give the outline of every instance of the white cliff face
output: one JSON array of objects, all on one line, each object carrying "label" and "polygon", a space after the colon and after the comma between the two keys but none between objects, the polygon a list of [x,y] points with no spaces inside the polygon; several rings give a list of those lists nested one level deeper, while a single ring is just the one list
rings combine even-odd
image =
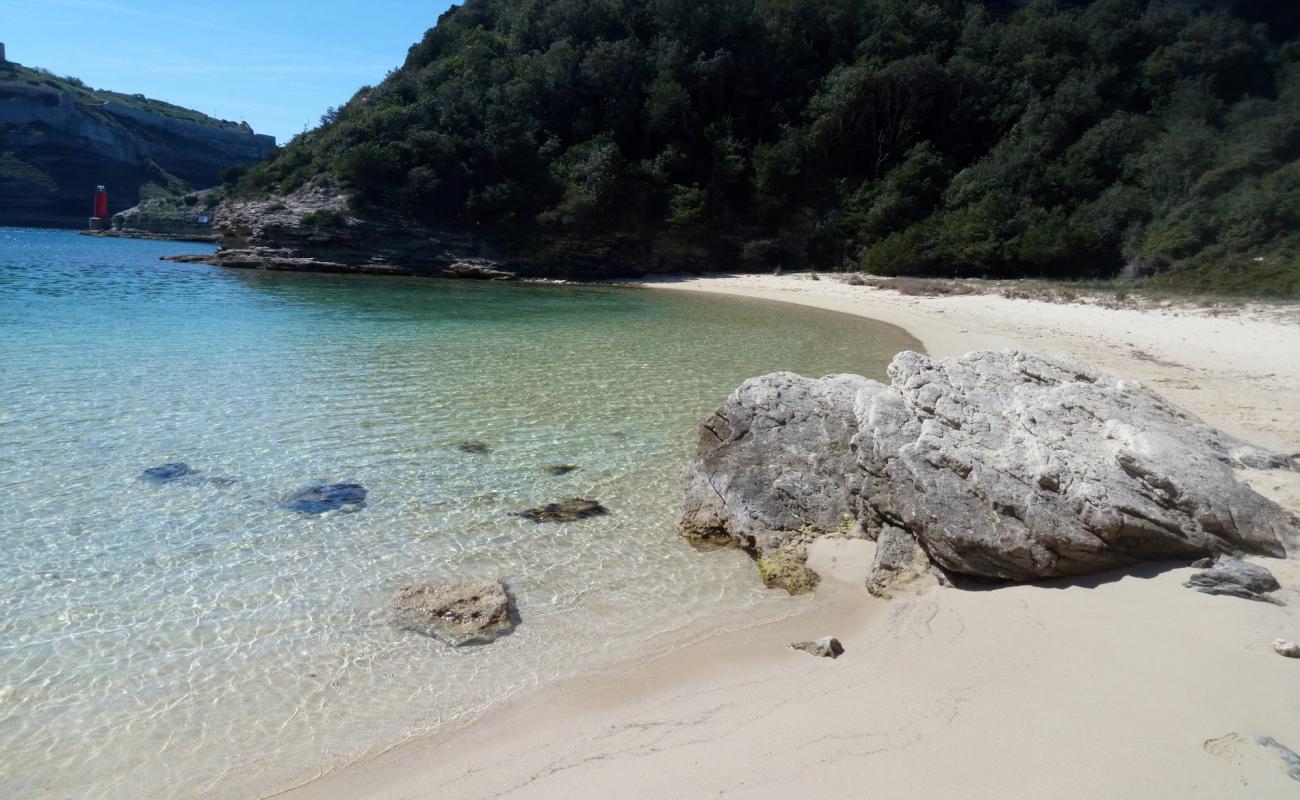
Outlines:
[{"label": "white cliff face", "polygon": [[889,365],[890,386],[842,375],[815,381],[784,373],[748,380],[702,428],[683,521],[688,531],[725,536],[760,554],[806,539],[810,532],[835,530],[834,515],[848,513],[869,537],[906,532],[934,563],[953,573],[1018,581],[1081,574],[1143,561],[1242,552],[1281,557],[1300,532],[1293,515],[1234,479],[1234,467],[1295,468],[1289,456],[1262,451],[1209,426],[1139,384],[1115,380],[1073,359],[1014,352],[979,352],[940,360],[907,351]]},{"label": "white cliff face", "polygon": [[52,88],[6,81],[6,73],[0,70],[0,148],[23,167],[0,172],[0,221],[12,223],[83,223],[88,215],[91,195],[97,183],[109,187],[111,212],[135,205],[140,187],[151,182],[162,184],[170,174],[199,190],[217,184],[220,171],[235,164],[253,164],[263,159],[275,146],[274,138],[233,127],[178,119],[112,102],[92,102]]}]

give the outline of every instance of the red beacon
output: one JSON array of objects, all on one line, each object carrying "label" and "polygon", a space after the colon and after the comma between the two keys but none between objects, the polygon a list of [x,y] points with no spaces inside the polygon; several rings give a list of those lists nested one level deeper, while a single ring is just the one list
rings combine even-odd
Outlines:
[{"label": "red beacon", "polygon": [[108,198],[105,186],[99,185],[96,190],[93,207],[93,213],[89,223],[90,230],[103,230],[107,228],[108,218]]}]

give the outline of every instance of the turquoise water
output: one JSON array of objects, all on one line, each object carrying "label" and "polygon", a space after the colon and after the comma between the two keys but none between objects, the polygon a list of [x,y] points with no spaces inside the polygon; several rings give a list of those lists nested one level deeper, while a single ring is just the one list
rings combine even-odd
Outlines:
[{"label": "turquoise water", "polygon": [[[612,287],[489,284],[246,272],[158,261],[160,254],[202,251],[203,245],[91,239],[64,232],[0,228],[0,780],[0,797],[246,797],[267,793],[416,734],[463,721],[517,691],[682,645],[722,629],[789,614],[799,601],[762,588],[748,559],[736,552],[697,553],[674,530],[696,425],[745,377],[784,368],[812,375],[851,370],[879,377],[893,352],[916,344],[894,329],[852,318],[757,302]],[[455,649],[395,627],[386,606],[404,582],[500,575],[513,587],[523,624],[490,647]],[[286,494],[315,481],[362,483],[370,491],[363,511],[305,517],[277,507]],[[571,524],[535,525],[509,512],[572,496],[598,498],[612,514]],[[175,461],[232,481],[156,485],[137,479],[144,468]],[[487,454],[462,453],[453,446],[468,439],[490,445]],[[581,467],[561,478],[542,472],[558,462]]]}]

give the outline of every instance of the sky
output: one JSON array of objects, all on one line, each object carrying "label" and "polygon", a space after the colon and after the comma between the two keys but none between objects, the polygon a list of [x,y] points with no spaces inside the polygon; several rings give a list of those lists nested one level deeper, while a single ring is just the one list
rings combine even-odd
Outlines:
[{"label": "sky", "polygon": [[222,119],[248,122],[257,132],[272,134],[282,145],[306,127],[315,127],[328,107],[342,104],[361,86],[374,84],[403,62],[407,51],[450,5],[449,0],[223,0],[187,3],[176,0],[0,0],[0,36],[10,61],[80,78],[95,88],[143,94]]}]

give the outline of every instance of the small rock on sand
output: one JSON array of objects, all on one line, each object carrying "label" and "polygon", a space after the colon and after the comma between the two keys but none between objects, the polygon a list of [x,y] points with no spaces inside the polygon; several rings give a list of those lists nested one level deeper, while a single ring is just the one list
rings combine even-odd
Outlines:
[{"label": "small rock on sand", "polygon": [[1273,640],[1272,646],[1275,652],[1287,658],[1300,658],[1300,645],[1295,642],[1282,639]]},{"label": "small rock on sand", "polygon": [[1231,596],[1277,604],[1282,603],[1267,594],[1281,587],[1270,571],[1264,567],[1237,559],[1227,559],[1192,577],[1183,585],[1206,594]]},{"label": "small rock on sand", "polygon": [[792,648],[806,652],[819,657],[838,658],[844,651],[842,644],[834,637],[829,636],[814,640],[806,641],[790,644]]}]

